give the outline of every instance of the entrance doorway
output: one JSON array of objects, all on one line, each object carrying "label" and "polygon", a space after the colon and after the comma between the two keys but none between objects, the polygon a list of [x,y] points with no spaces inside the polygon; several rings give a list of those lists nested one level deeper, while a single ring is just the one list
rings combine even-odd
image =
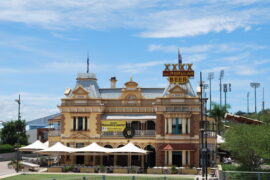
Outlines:
[{"label": "entrance doorway", "polygon": [[183,166],[182,165],[182,152],[180,151],[173,151],[172,154],[172,165],[179,167]]},{"label": "entrance doorway", "polygon": [[145,166],[143,167],[147,168],[150,167],[154,167],[156,164],[156,155],[155,148],[151,145],[149,145],[145,147],[145,150],[149,151],[149,152],[146,157],[145,162]]},{"label": "entrance doorway", "polygon": [[84,156],[80,155],[78,156],[76,156],[76,164],[84,164]]}]

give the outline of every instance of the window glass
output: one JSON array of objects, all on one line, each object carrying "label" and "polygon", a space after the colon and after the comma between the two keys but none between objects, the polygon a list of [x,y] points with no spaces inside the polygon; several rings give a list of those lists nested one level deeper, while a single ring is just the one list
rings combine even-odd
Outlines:
[{"label": "window glass", "polygon": [[178,121],[178,129],[177,127],[178,131],[178,134],[182,134],[182,119],[178,119],[177,117]]},{"label": "window glass", "polygon": [[177,126],[176,122],[176,118],[174,118],[172,122],[172,132],[173,134],[177,134],[177,130],[176,126]]},{"label": "window glass", "polygon": [[183,166],[182,165],[182,151],[173,151],[172,154],[172,165],[179,167]]},{"label": "window glass", "polygon": [[78,130],[83,130],[83,117],[78,117]]}]

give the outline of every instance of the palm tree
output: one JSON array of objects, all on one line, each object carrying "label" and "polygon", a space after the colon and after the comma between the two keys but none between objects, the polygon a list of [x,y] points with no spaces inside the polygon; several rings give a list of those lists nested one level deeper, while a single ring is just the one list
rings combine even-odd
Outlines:
[{"label": "palm tree", "polygon": [[229,112],[226,110],[230,108],[230,106],[228,105],[224,105],[220,107],[220,105],[216,103],[213,102],[212,105],[212,109],[208,111],[210,117],[213,117],[215,119],[217,127],[217,132],[220,136],[221,133],[222,121],[223,120],[226,113]]}]

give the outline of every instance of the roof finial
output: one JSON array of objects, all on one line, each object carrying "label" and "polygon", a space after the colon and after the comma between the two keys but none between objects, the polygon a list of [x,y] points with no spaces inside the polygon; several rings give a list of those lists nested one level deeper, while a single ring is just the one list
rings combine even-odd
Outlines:
[{"label": "roof finial", "polygon": [[133,81],[133,78],[131,74],[130,79],[130,81]]},{"label": "roof finial", "polygon": [[89,56],[87,52],[87,73],[89,73]]},{"label": "roof finial", "polygon": [[180,48],[178,48],[178,63],[181,64],[182,64],[182,57],[180,52]]}]

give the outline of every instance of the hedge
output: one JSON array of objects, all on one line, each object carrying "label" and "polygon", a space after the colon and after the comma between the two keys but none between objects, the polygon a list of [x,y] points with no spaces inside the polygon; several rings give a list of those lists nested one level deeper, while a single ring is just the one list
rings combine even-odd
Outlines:
[{"label": "hedge", "polygon": [[15,151],[15,147],[13,145],[7,144],[0,144],[0,153],[5,153],[14,152]]}]

